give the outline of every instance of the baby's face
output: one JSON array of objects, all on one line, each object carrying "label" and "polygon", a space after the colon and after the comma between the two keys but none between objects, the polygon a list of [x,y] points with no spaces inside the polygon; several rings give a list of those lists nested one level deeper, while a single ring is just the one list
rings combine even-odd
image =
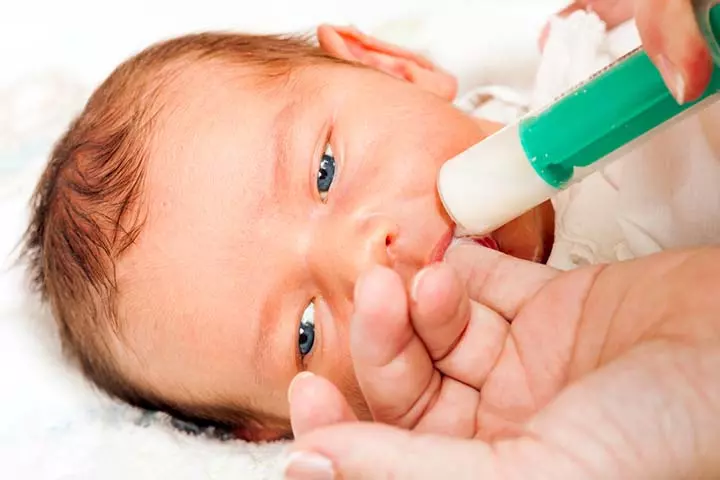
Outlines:
[{"label": "baby's face", "polygon": [[[290,80],[272,88],[258,88],[250,76],[227,67],[203,65],[188,72],[175,84],[152,142],[143,202],[147,215],[141,236],[119,264],[120,316],[126,332],[121,362],[133,379],[182,404],[240,406],[282,418],[288,418],[287,387],[296,373],[308,369],[335,382],[363,413],[363,400],[355,381],[349,353],[348,326],[353,309],[353,291],[357,277],[374,263],[392,267],[409,283],[414,273],[440,257],[438,248],[454,229],[436,194],[436,175],[441,164],[487,135],[479,124],[441,99],[379,72],[342,65],[320,65],[295,72]],[[314,325],[303,324],[313,312],[307,308],[314,305]]]}]

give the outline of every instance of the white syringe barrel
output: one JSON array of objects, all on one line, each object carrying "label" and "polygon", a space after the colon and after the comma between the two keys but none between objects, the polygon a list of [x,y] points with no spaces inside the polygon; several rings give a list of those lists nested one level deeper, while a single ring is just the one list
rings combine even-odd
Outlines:
[{"label": "white syringe barrel", "polygon": [[521,144],[517,124],[508,126],[445,163],[440,170],[438,178],[438,188],[441,199],[448,213],[458,226],[461,233],[465,235],[486,235],[555,195],[558,191],[543,180],[531,165]]}]

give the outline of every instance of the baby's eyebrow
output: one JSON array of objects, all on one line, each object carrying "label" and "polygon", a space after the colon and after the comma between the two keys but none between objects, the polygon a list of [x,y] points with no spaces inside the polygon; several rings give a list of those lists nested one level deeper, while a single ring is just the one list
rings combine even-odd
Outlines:
[{"label": "baby's eyebrow", "polygon": [[290,152],[291,148],[290,135],[294,130],[295,121],[298,117],[299,112],[301,108],[301,102],[297,100],[291,100],[282,107],[273,120],[273,126],[272,131],[273,139],[272,143],[273,147],[271,153],[272,157],[272,176],[275,183],[275,188],[287,193],[291,178],[289,165],[291,165]]}]

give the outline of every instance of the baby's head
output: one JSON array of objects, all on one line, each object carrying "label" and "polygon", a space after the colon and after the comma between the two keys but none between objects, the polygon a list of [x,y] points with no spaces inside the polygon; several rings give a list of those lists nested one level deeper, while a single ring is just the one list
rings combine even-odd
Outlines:
[{"label": "baby's head", "polygon": [[[192,35],[153,46],[122,65],[99,88],[55,148],[38,188],[26,244],[36,282],[53,309],[66,349],[78,359],[88,377],[109,393],[137,406],[231,427],[247,439],[277,438],[290,433],[286,389],[294,374],[308,369],[337,383],[363,418],[368,416],[352,370],[347,327],[353,307],[353,289],[358,275],[373,263],[391,266],[409,283],[414,273],[437,258],[436,247],[454,226],[442,208],[435,189],[439,165],[489,134],[492,126],[479,123],[450,105],[455,81],[421,58],[349,30],[324,27],[319,32],[322,49],[300,39],[226,34]],[[510,250],[521,245],[543,246],[548,224],[535,213],[516,230],[523,233],[500,240]]]}]

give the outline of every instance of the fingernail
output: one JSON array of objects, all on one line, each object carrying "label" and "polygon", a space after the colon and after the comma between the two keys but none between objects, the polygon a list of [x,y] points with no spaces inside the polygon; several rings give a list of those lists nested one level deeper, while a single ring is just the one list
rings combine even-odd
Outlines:
[{"label": "fingernail", "polygon": [[334,473],[332,463],[329,459],[317,453],[299,452],[293,452],[287,457],[284,472],[284,478],[290,480],[334,480]]},{"label": "fingernail", "polygon": [[685,101],[685,81],[682,73],[663,55],[657,56],[657,67],[662,77],[679,105],[683,105]]},{"label": "fingernail", "polygon": [[412,301],[417,302],[419,295],[418,295],[421,282],[424,276],[425,277],[429,268],[424,268],[418,272],[414,277],[411,286],[411,290],[410,292]]},{"label": "fingernail", "polygon": [[315,375],[311,372],[307,371],[303,371],[303,372],[298,373],[292,380],[288,388],[288,401],[291,402],[293,389],[296,386],[297,382],[303,378],[307,378],[312,376]]}]

